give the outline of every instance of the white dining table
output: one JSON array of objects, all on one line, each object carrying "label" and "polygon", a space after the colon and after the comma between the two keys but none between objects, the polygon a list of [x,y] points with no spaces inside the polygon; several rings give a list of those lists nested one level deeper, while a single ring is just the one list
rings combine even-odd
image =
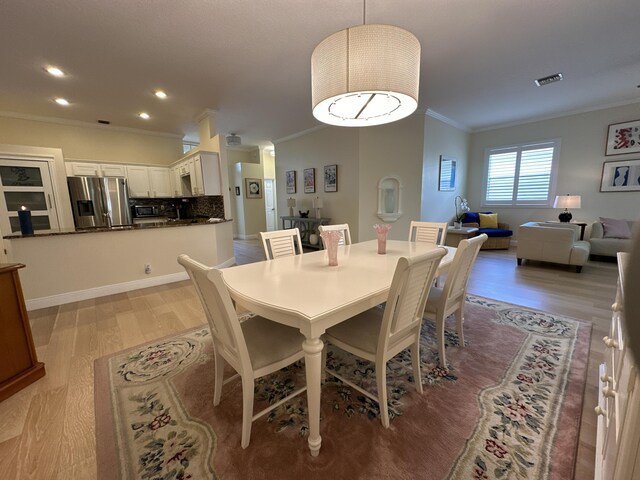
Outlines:
[{"label": "white dining table", "polygon": [[319,428],[322,366],[321,357],[323,342],[320,337],[327,329],[368,309],[386,301],[398,259],[402,257],[412,257],[423,254],[438,248],[445,248],[448,252],[441,260],[437,275],[445,273],[452,261],[456,251],[455,247],[440,247],[425,243],[387,240],[386,254],[377,254],[377,239],[338,247],[338,266],[328,267],[328,254],[325,250],[232,267],[223,269],[223,278],[232,298],[236,303],[257,314],[276,322],[298,328],[305,337],[302,345],[305,355],[305,367],[307,387],[309,431],[308,445],[312,456],[318,456],[321,446],[321,438]]}]

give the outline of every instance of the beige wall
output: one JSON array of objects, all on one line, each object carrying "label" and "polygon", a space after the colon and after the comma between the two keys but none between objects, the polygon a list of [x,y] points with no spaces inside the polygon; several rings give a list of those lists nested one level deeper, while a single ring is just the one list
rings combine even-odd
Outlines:
[{"label": "beige wall", "polygon": [[[484,167],[484,152],[486,148],[517,144],[532,141],[561,138],[561,146],[556,194],[562,195],[568,193],[582,195],[582,209],[572,211],[574,220],[592,223],[600,216],[634,220],[639,219],[640,192],[599,192],[603,162],[639,158],[639,154],[608,156],[604,156],[608,125],[632,120],[640,118],[640,103],[619,107],[606,109],[477,133],[471,135],[471,143],[467,187],[467,193],[471,208],[475,210],[480,208]],[[519,225],[528,221],[556,220],[561,210],[550,208],[491,208],[499,214],[499,219],[510,224],[515,233]]]},{"label": "beige wall", "polygon": [[155,135],[138,132],[111,129],[111,126],[80,126],[4,117],[0,117],[0,144],[8,144],[56,148],[62,149],[64,160],[86,160],[110,163],[126,163],[167,166],[182,156],[182,141],[179,137]]},{"label": "beige wall", "polygon": [[241,203],[243,212],[244,222],[243,228],[238,224],[240,238],[257,238],[260,231],[266,231],[265,207],[264,192],[262,198],[256,199],[250,199],[246,198],[245,178],[256,178],[264,180],[263,168],[261,164],[245,163],[240,164],[240,177],[238,180],[241,186],[241,196],[236,198]]},{"label": "beige wall", "polygon": [[390,239],[403,240],[407,239],[410,222],[420,218],[421,179],[422,175],[424,115],[416,114],[402,120],[386,125],[359,129],[360,134],[359,187],[359,242],[375,238],[374,224],[383,222],[376,214],[378,210],[378,183],[381,178],[387,176],[396,176],[400,178],[402,186],[401,195],[402,216],[393,224],[389,234]]},{"label": "beige wall", "polygon": [[[455,215],[455,197],[459,195],[465,196],[468,163],[467,158],[470,140],[470,134],[449,125],[437,119],[427,116],[425,120],[424,131],[424,150],[422,176],[422,191],[420,220],[424,221],[453,222]],[[439,167],[441,155],[456,159],[457,165],[455,191],[439,191]]]},{"label": "beige wall", "polygon": [[[295,216],[300,211],[310,210],[310,217],[316,216],[312,206],[312,200],[317,196],[323,199],[324,207],[321,212],[322,217],[331,218],[331,223],[349,223],[353,241],[358,241],[359,175],[358,167],[359,161],[359,140],[358,129],[331,127],[323,127],[287,140],[276,143],[276,160],[275,164],[277,188],[277,210],[281,217],[290,214],[286,201],[289,197],[296,199]],[[337,192],[324,192],[324,165],[336,164],[338,171],[338,185]],[[316,188],[314,193],[304,193],[303,172],[304,168],[315,168]],[[285,171],[295,170],[297,177],[296,194],[286,194]]]}]

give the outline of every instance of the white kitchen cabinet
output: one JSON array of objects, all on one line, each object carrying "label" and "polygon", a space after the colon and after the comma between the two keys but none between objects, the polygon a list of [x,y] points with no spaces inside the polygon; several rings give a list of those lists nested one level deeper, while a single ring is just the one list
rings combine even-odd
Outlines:
[{"label": "white kitchen cabinet", "polygon": [[172,193],[169,169],[164,167],[148,167],[148,172],[150,188],[150,196],[155,197],[173,197]]},{"label": "white kitchen cabinet", "polygon": [[148,167],[142,166],[134,166],[128,165],[126,168],[129,192],[129,196],[132,198],[151,197],[151,190]]},{"label": "white kitchen cabinet", "polygon": [[116,177],[126,177],[126,166],[121,164],[109,164],[90,162],[66,162],[66,171],[68,176],[93,176]]},{"label": "white kitchen cabinet", "polygon": [[172,196],[177,197],[182,197],[182,188],[180,170],[178,166],[174,166],[170,168],[170,182],[171,186]]},{"label": "white kitchen cabinet", "polygon": [[96,163],[74,162],[67,162],[67,174],[70,176],[100,176],[100,165]]},{"label": "white kitchen cabinet", "polygon": [[99,164],[102,177],[127,177],[126,170],[126,166],[118,164]]}]

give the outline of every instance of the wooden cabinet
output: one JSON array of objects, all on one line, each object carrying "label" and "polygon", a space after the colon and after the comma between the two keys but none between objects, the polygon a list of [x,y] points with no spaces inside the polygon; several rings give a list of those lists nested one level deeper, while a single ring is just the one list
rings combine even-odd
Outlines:
[{"label": "wooden cabinet", "polygon": [[148,172],[148,167],[140,166],[133,166],[129,165],[126,169],[127,173],[128,186],[129,190],[129,196],[132,198],[143,198],[150,197],[151,190]]},{"label": "wooden cabinet", "polygon": [[100,164],[101,175],[104,177],[126,177],[126,165],[110,164]]},{"label": "wooden cabinet", "polygon": [[217,195],[222,195],[221,178],[219,157],[217,153],[213,152],[198,152],[189,155],[173,165],[171,167],[177,169],[178,180],[174,180],[181,190],[181,195],[188,196]]},{"label": "wooden cabinet", "polygon": [[23,264],[0,264],[0,328],[0,402],[45,375],[44,364],[37,361],[36,353],[18,274],[18,269],[23,268]]},{"label": "wooden cabinet", "polygon": [[640,478],[640,376],[631,351],[626,346],[626,337],[624,303],[624,279],[629,253],[618,253],[618,263],[619,275],[617,295],[612,308],[612,318],[609,334],[602,339],[606,346],[605,361],[599,368],[599,389],[598,404],[595,409],[597,416],[596,459],[595,478],[605,480],[628,480]]},{"label": "wooden cabinet", "polygon": [[150,195],[153,197],[172,197],[173,193],[171,188],[170,175],[169,169],[164,167],[149,167],[148,171],[150,190]]},{"label": "wooden cabinet", "polygon": [[121,164],[110,164],[86,162],[66,162],[66,171],[68,176],[92,176],[115,177],[126,177],[126,166]]}]

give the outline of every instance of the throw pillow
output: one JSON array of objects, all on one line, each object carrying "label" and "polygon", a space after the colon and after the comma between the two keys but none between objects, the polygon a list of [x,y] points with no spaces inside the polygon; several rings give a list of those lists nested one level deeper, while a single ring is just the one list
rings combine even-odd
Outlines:
[{"label": "throw pillow", "polygon": [[604,231],[603,238],[612,238],[631,239],[631,231],[628,222],[624,220],[613,219],[611,218],[600,217],[599,220],[603,225]]},{"label": "throw pillow", "polygon": [[479,215],[480,223],[480,228],[492,228],[497,229],[498,227],[497,217],[498,215],[497,213],[491,214],[486,214],[480,213]]}]

